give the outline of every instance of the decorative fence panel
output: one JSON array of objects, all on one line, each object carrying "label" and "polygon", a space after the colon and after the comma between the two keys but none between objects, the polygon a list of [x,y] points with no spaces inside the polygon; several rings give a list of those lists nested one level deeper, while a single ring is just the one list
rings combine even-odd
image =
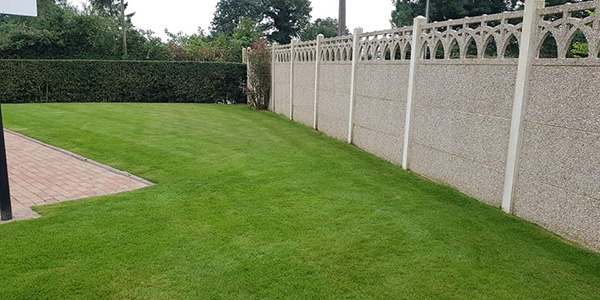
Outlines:
[{"label": "decorative fence panel", "polygon": [[600,249],[600,18],[600,0],[544,8],[544,0],[526,0],[524,11],[513,12],[425,24],[423,17],[416,18],[413,26],[363,34],[359,28],[353,35],[275,47],[273,110],[368,151],[422,175],[452,186],[480,200],[537,223],[579,242]]},{"label": "decorative fence panel", "polygon": [[321,52],[320,73],[319,98],[318,97],[319,106],[317,118],[318,120],[318,129],[323,132],[339,139],[343,140],[347,137],[348,123],[349,100],[350,95],[351,75],[352,44],[353,40],[351,36],[335,38],[323,40]]},{"label": "decorative fence panel", "polygon": [[315,70],[316,48],[316,41],[310,41],[312,42],[299,43],[294,46],[296,64],[294,67],[293,107],[294,119],[301,123],[309,126],[313,126],[314,112],[314,99],[315,95],[314,82]]},{"label": "decorative fence panel", "polygon": [[290,70],[291,48],[288,44],[287,46],[276,46],[274,52],[275,56],[273,70],[274,85],[272,88],[273,99],[271,101],[271,109],[275,112],[286,115],[289,119],[290,105]]}]

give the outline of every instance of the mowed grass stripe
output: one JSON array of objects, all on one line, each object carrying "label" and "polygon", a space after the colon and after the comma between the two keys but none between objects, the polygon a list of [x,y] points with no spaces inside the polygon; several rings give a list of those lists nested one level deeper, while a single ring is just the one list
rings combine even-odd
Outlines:
[{"label": "mowed grass stripe", "polygon": [[153,187],[127,193],[35,208],[44,217],[0,226],[0,294],[3,299],[416,299],[574,299],[598,299],[600,292],[600,255],[568,243],[536,225],[514,218],[443,185],[435,184],[361,150],[268,112],[257,112],[241,106],[186,104],[157,104],[98,103],[92,104],[47,104],[3,105],[6,127],[158,183]]}]

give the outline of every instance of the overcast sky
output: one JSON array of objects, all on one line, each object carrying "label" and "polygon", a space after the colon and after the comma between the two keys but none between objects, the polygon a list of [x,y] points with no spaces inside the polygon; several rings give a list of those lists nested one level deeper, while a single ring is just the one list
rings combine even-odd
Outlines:
[{"label": "overcast sky", "polygon": [[[196,33],[198,26],[208,31],[218,0],[129,0],[128,12],[136,12],[133,21],[134,25],[140,28],[153,30],[157,36],[164,37],[164,29],[168,28],[170,32],[183,32],[187,34]],[[361,27],[366,31],[372,31],[386,29],[391,27],[389,20],[393,8],[392,0],[347,0],[347,26],[351,31],[357,27]],[[312,0],[312,11],[311,15],[313,18],[338,17],[338,0]],[[69,0],[76,4],[87,2],[86,0]]]}]

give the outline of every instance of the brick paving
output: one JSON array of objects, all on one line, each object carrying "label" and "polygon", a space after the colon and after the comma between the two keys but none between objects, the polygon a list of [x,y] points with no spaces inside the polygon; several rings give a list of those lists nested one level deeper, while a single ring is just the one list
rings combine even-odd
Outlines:
[{"label": "brick paving", "polygon": [[33,206],[51,204],[71,200],[118,193],[147,187],[150,183],[128,176],[124,173],[85,159],[24,137],[11,132],[5,131],[9,177],[14,220],[34,218],[39,215],[29,208]]}]

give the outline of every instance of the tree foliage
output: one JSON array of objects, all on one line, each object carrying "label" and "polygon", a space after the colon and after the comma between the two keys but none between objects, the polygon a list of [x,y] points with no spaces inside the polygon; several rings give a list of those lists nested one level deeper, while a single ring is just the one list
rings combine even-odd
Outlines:
[{"label": "tree foliage", "polygon": [[[337,19],[328,17],[324,19],[319,18],[312,22],[301,32],[300,37],[301,41],[306,41],[315,40],[318,34],[323,34],[327,38],[333,37],[337,36],[338,32],[338,24],[339,24]],[[344,31],[346,35],[350,33],[347,27]]]},{"label": "tree foliage", "polygon": [[258,0],[220,0],[217,5],[213,20],[211,24],[212,28],[211,32],[214,34],[232,34],[235,29],[240,25],[240,20],[243,18],[258,23],[262,21],[264,17],[264,4]]},{"label": "tree foliage", "polygon": [[262,33],[255,22],[251,19],[241,18],[239,24],[231,34],[219,33],[214,33],[209,36],[200,28],[196,34],[190,35],[185,35],[181,33],[174,34],[166,31],[170,38],[169,45],[170,50],[173,54],[175,60],[184,61],[224,61],[241,62],[241,48],[249,47],[256,41],[260,39]]},{"label": "tree foliage", "polygon": [[[89,0],[90,2],[91,7],[97,12],[112,16],[119,16],[121,13],[120,0]],[[125,7],[127,7],[128,3],[126,1],[125,3]]]},{"label": "tree foliage", "polygon": [[[69,5],[64,1],[39,0],[39,18],[17,17],[3,18],[0,22],[0,58],[31,58],[54,59],[121,59],[121,38],[120,23],[117,18],[107,17],[99,14],[82,12]],[[163,60],[171,58],[167,47],[149,31],[144,31],[128,26],[128,37],[129,59],[138,59]]]},{"label": "tree foliage", "polygon": [[251,19],[258,24],[269,40],[276,41],[283,44],[289,43],[292,38],[299,37],[302,32],[310,22],[311,4],[310,0],[220,0],[217,5],[217,9],[212,22],[212,33],[217,34],[221,33],[226,34],[231,34],[234,28],[238,27],[241,18]]},{"label": "tree foliage", "polygon": [[268,0],[269,5],[265,14],[264,26],[268,39],[282,44],[286,44],[290,43],[292,38],[298,37],[301,32],[310,22],[310,14],[312,10],[310,0]]},{"label": "tree foliage", "polygon": [[270,96],[271,82],[271,54],[265,41],[261,40],[253,44],[248,54],[249,71],[248,72],[248,81],[246,91],[249,106],[259,110],[264,110],[268,109]]}]

